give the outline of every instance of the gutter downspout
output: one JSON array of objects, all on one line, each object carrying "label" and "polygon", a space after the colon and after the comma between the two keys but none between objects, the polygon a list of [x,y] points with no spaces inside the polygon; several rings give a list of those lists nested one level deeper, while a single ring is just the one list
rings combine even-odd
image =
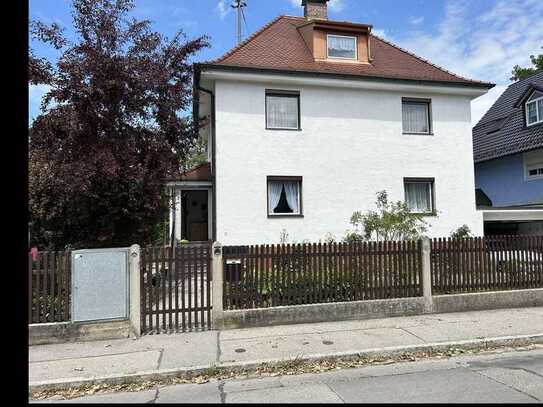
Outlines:
[{"label": "gutter downspout", "polygon": [[[210,133],[212,153],[211,162],[211,171],[212,193],[212,233],[211,240],[216,241],[217,236],[216,227],[216,208],[217,204],[216,195],[216,185],[215,164],[216,160],[215,151],[215,133],[216,129],[215,122],[215,96],[213,91],[204,88],[199,85],[200,82],[201,64],[195,64],[195,89],[209,94],[211,101],[211,133]],[[196,104],[193,109],[194,115],[193,119],[199,123],[199,91],[194,93],[198,96],[194,98]]]}]

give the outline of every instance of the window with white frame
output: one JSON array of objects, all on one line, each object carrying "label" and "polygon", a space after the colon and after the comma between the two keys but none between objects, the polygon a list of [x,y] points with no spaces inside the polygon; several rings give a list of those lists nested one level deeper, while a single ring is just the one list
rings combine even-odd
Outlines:
[{"label": "window with white frame", "polygon": [[327,54],[328,58],[349,59],[357,60],[357,38],[352,36],[347,36],[333,35],[329,34],[327,37]]},{"label": "window with white frame", "polygon": [[411,213],[432,214],[435,212],[434,193],[434,178],[404,178],[405,197],[405,201]]},{"label": "window with white frame", "polygon": [[528,126],[543,122],[543,96],[535,99],[531,100],[526,103],[526,121]]},{"label": "window with white frame", "polygon": [[525,178],[527,180],[543,179],[543,149],[523,153],[524,160]]},{"label": "window with white frame", "polygon": [[296,91],[286,91],[266,90],[266,128],[271,129],[300,130],[300,94]]},{"label": "window with white frame", "polygon": [[528,179],[534,179],[543,178],[543,162],[535,164],[534,164],[527,166],[526,173]]},{"label": "window with white frame", "polygon": [[302,215],[301,187],[302,181],[301,177],[267,177],[268,199],[268,216],[293,215]]},{"label": "window with white frame", "polygon": [[402,125],[404,134],[431,134],[431,117],[430,113],[431,111],[430,107],[431,101],[428,99],[406,98],[402,98]]}]

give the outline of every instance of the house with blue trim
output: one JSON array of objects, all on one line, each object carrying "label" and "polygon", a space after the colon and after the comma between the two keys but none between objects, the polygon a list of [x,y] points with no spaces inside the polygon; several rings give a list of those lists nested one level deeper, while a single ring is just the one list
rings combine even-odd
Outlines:
[{"label": "house with blue trim", "polygon": [[510,85],[473,129],[473,142],[475,173],[476,201],[479,210],[483,212],[485,234],[543,234],[543,71]]}]

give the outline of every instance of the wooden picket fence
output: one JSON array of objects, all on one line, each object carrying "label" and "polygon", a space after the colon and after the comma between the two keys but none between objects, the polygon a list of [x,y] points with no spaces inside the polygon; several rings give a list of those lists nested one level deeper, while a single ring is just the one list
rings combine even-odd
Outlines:
[{"label": "wooden picket fence", "polygon": [[445,294],[502,290],[537,288],[543,287],[543,236],[490,236],[483,237],[460,239],[440,238],[431,240],[431,266],[432,288],[433,294]]},{"label": "wooden picket fence", "polygon": [[142,248],[141,253],[140,279],[141,283],[141,325],[143,333],[169,333],[211,329],[211,242],[197,245],[184,245],[176,247],[150,247]]},{"label": "wooden picket fence", "polygon": [[223,246],[223,268],[224,272],[223,305],[225,310],[273,307],[285,305],[308,304],[421,296],[421,241],[399,241],[397,242],[373,242],[351,243],[267,245],[251,246]]},{"label": "wooden picket fence", "polygon": [[28,319],[29,323],[65,322],[70,320],[71,274],[71,252],[67,251],[43,251],[38,253],[37,258],[34,260],[30,252],[28,256],[29,288],[29,296]]}]

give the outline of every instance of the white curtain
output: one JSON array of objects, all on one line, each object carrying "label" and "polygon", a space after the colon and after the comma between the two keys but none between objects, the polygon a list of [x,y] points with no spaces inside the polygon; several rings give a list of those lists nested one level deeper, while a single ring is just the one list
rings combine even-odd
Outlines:
[{"label": "white curtain", "polygon": [[355,58],[356,54],[355,49],[356,45],[356,41],[354,38],[350,38],[330,36],[328,39],[328,52],[329,56],[334,57],[351,58]]},{"label": "white curtain", "polygon": [[273,214],[274,210],[277,206],[279,202],[283,186],[283,182],[269,182],[268,187],[268,201],[269,213]]},{"label": "white curtain", "polygon": [[406,183],[407,197],[407,204],[409,208],[412,212],[432,212],[431,197],[431,184],[427,183]]},{"label": "white curtain", "polygon": [[405,103],[405,101],[402,105],[403,129],[404,132],[421,133],[425,133],[429,132],[428,123],[428,105],[420,103]]},{"label": "white curtain", "polygon": [[269,95],[266,99],[267,101],[267,127],[272,128],[291,128],[298,129],[298,97],[286,97]]},{"label": "white curtain", "polygon": [[292,210],[294,214],[300,214],[299,201],[299,183],[296,181],[288,181],[283,183],[285,190],[288,205]]},{"label": "white curtain", "polygon": [[537,120],[537,115],[536,102],[531,102],[527,104],[528,110],[528,124],[535,123]]}]

